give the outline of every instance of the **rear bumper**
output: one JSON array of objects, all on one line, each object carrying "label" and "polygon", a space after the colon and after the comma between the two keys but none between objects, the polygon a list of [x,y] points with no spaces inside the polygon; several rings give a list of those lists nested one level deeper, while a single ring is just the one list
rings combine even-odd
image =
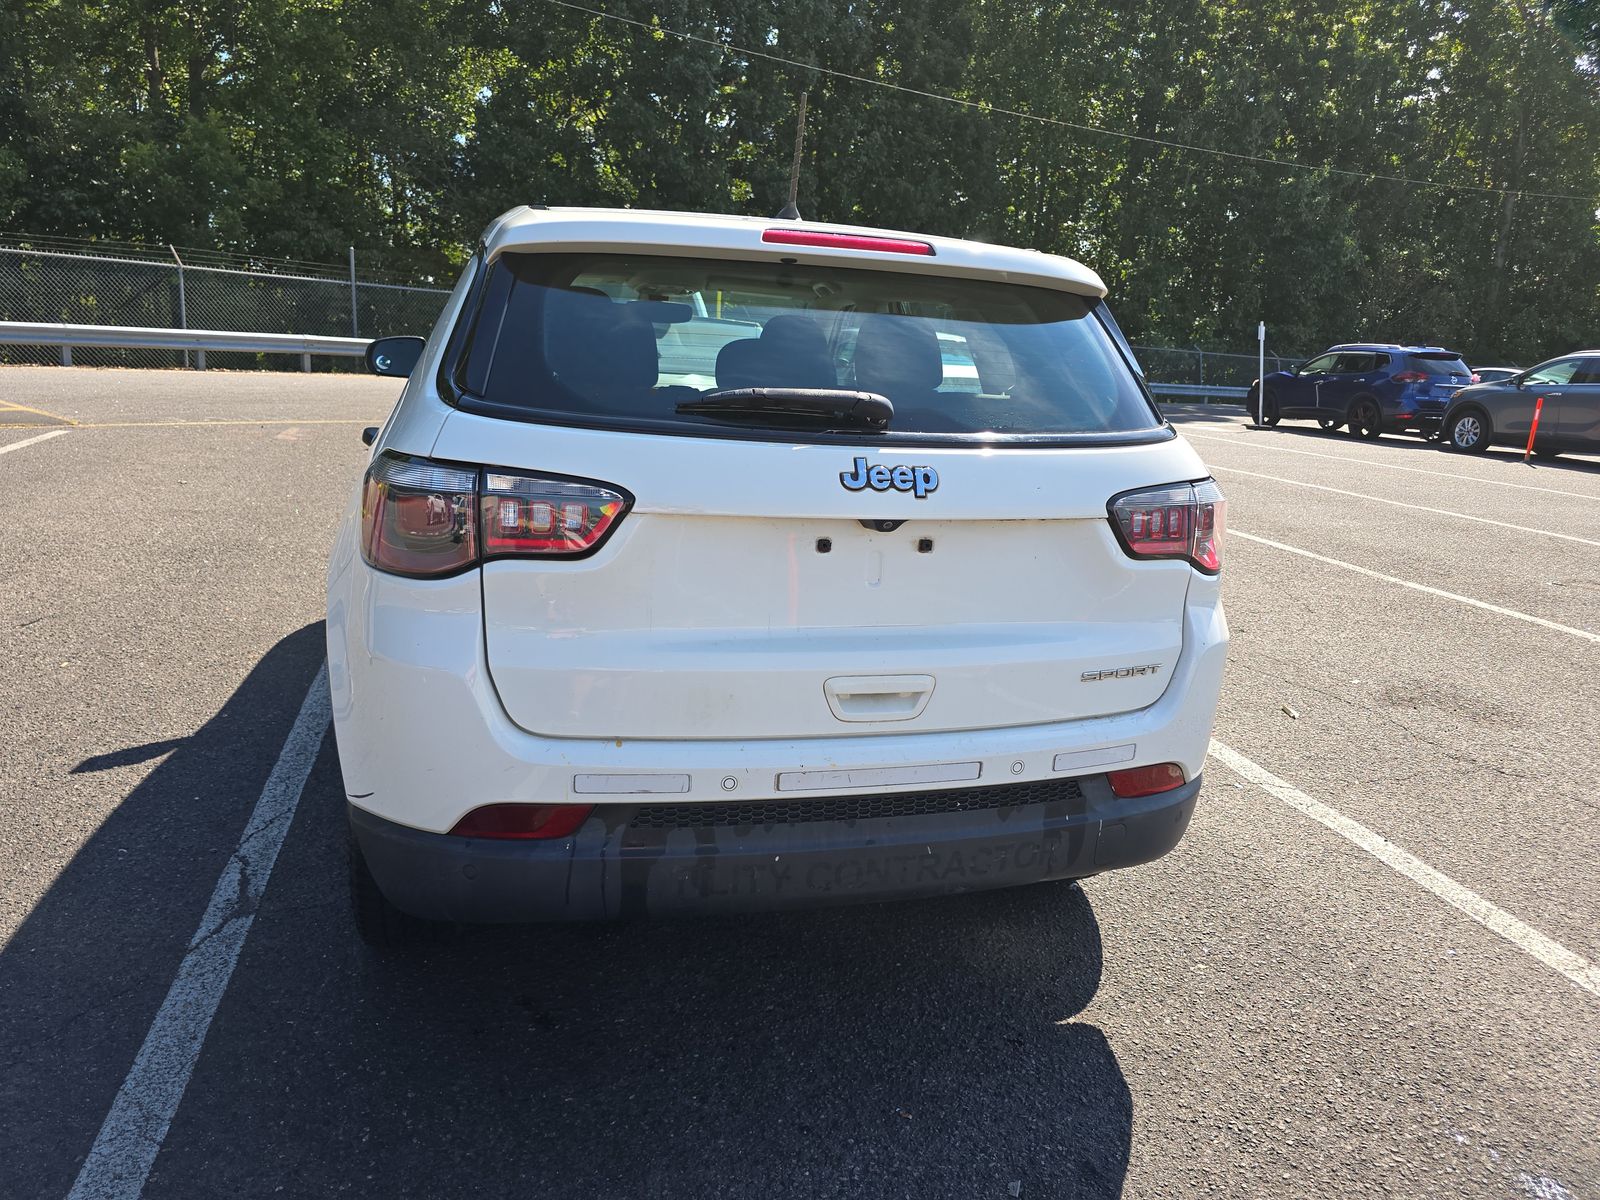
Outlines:
[{"label": "rear bumper", "polygon": [[1429,435],[1437,433],[1443,427],[1444,409],[1419,412],[1409,417],[1390,420],[1385,425],[1386,431],[1398,433],[1413,432]]},{"label": "rear bumper", "polygon": [[[644,823],[637,804],[601,804],[574,837],[548,842],[508,842],[456,837],[405,827],[350,804],[350,824],[378,886],[396,906],[421,918],[478,923],[599,920],[654,915],[787,909],[941,895],[1077,877],[1150,861],[1172,850],[1186,830],[1202,782],[1199,776],[1172,792],[1135,799],[1116,798],[1103,775],[1078,777],[1074,795],[971,811],[850,820],[806,820],[766,825]],[[1004,800],[1006,787],[990,789]]]}]

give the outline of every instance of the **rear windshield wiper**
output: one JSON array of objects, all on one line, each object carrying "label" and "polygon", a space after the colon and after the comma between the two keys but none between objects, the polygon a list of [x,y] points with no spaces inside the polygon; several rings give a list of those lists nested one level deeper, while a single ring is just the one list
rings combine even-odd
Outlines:
[{"label": "rear windshield wiper", "polygon": [[886,430],[894,414],[893,404],[888,398],[879,394],[857,390],[768,387],[717,390],[695,399],[676,405],[677,413],[725,416],[753,416],[780,415],[813,418],[842,418],[874,430]]}]

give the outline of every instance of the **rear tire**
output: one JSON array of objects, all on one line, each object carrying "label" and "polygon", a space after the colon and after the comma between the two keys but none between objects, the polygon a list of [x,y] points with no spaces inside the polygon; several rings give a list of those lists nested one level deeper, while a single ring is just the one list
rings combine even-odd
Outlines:
[{"label": "rear tire", "polygon": [[1376,402],[1370,399],[1361,399],[1352,404],[1346,424],[1351,434],[1369,440],[1375,440],[1382,435],[1382,423],[1381,412]]},{"label": "rear tire", "polygon": [[357,933],[363,942],[376,949],[391,950],[442,944],[455,940],[459,931],[457,926],[415,917],[397,908],[385,897],[372,876],[353,833],[348,840],[349,890],[352,914]]},{"label": "rear tire", "polygon": [[1482,453],[1488,448],[1492,431],[1488,416],[1478,409],[1469,409],[1454,417],[1445,431],[1444,442],[1456,451],[1464,453]]}]

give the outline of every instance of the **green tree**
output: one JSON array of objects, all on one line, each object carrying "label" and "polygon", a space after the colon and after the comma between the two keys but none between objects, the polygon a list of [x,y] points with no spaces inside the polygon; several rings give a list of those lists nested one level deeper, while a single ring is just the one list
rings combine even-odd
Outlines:
[{"label": "green tree", "polygon": [[1073,255],[1105,276],[1124,326],[1140,341],[1241,349],[1266,315],[1276,348],[1309,350],[1345,338],[1442,341],[1477,357],[1529,361],[1593,342],[1600,323],[1600,72],[1594,8],[1581,0],[1290,0],[960,0],[936,6],[889,0],[597,0],[609,18],[538,0],[0,0],[0,226],[44,233],[137,238],[331,262],[354,243],[367,263],[426,278],[448,274],[492,216],[519,203],[624,205],[772,214],[785,202],[798,96],[810,99],[799,204],[806,217],[965,235]]}]

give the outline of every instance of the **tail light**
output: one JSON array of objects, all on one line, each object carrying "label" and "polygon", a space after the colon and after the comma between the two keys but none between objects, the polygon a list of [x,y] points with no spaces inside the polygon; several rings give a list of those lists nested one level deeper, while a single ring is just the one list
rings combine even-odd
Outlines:
[{"label": "tail light", "polygon": [[769,244],[837,248],[915,255],[935,256],[933,244],[914,240],[874,235],[847,234],[810,230],[780,229],[763,230],[762,241]]},{"label": "tail light", "polygon": [[456,573],[477,561],[475,506],[477,471],[418,460],[382,456],[367,471],[363,496],[363,554],[369,564],[392,573],[417,577],[433,577]]},{"label": "tail light", "polygon": [[389,573],[420,578],[444,577],[476,566],[487,559],[513,557],[576,559],[597,551],[632,504],[630,495],[604,485],[537,475],[480,469],[384,454],[367,470],[362,503],[362,552],[367,564]]},{"label": "tail light", "polygon": [[1109,507],[1113,526],[1126,553],[1137,559],[1183,559],[1202,572],[1214,575],[1220,570],[1224,529],[1225,499],[1214,481],[1208,479],[1194,484],[1187,483],[1129,493],[1114,498]]},{"label": "tail light", "polygon": [[1176,789],[1186,782],[1182,768],[1173,762],[1109,772],[1107,778],[1114,794],[1120,798],[1136,798],[1160,793]]},{"label": "tail light", "polygon": [[594,551],[627,508],[626,498],[618,492],[592,484],[489,471],[485,473],[481,497],[485,557],[528,555],[571,558]]},{"label": "tail light", "polygon": [[580,828],[593,809],[593,805],[498,803],[475,808],[462,817],[449,832],[456,836],[516,840],[543,840],[569,837]]},{"label": "tail light", "polygon": [[1394,381],[1402,383],[1417,383],[1426,382],[1429,377],[1425,372],[1417,371],[1405,371],[1397,373],[1392,377]]}]

